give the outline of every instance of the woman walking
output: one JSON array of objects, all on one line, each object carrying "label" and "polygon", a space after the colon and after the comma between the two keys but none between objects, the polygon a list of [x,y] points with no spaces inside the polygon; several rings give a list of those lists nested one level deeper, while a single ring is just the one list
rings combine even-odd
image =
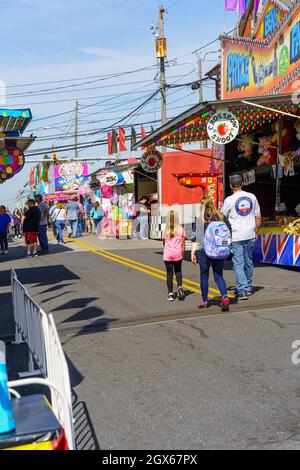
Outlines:
[{"label": "woman walking", "polygon": [[51,217],[51,222],[56,225],[55,226],[57,230],[57,238],[58,244],[64,244],[63,232],[66,226],[66,212],[64,204],[60,203],[58,203]]},{"label": "woman walking", "polygon": [[[221,307],[222,311],[228,311],[230,306],[230,301],[227,294],[227,287],[223,275],[225,259],[212,258],[208,256],[203,244],[204,240],[204,236],[208,229],[210,224],[214,222],[221,222],[220,228],[223,230],[226,235],[227,239],[231,237],[230,230],[228,226],[228,223],[224,216],[215,208],[213,199],[210,197],[204,197],[201,202],[201,210],[200,221],[198,221],[196,229],[192,239],[193,244],[192,251],[192,262],[196,265],[199,261],[201,276],[201,285],[202,297],[203,299],[199,306],[199,309],[204,309],[208,308],[209,274],[210,267],[212,266],[215,281],[222,296]],[[227,240],[228,244],[226,246],[228,250],[231,240]],[[198,259],[197,258],[196,253],[199,248]]]},{"label": "woman walking", "polygon": [[105,213],[102,207],[98,201],[96,203],[95,201],[94,207],[91,209],[90,216],[92,218],[94,226],[94,233],[97,234],[98,226],[99,224],[102,220],[105,215]]},{"label": "woman walking", "polygon": [[21,213],[19,209],[15,209],[12,217],[15,234],[15,239],[20,238],[21,238],[21,231],[22,217]]},{"label": "woman walking", "polygon": [[[185,246],[186,234],[185,229],[180,226],[178,214],[172,211],[167,214],[166,229],[163,236],[164,242],[164,252],[163,257],[167,272],[168,301],[172,302],[175,301],[176,297],[182,302],[185,298],[185,293],[182,286],[183,282],[182,269],[182,264],[185,251]],[[178,287],[178,292],[176,295],[173,291],[173,283],[174,271]]]}]

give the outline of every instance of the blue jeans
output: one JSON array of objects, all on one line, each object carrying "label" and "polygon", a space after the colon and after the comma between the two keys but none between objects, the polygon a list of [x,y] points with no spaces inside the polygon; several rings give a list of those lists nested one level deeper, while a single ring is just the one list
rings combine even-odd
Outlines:
[{"label": "blue jeans", "polygon": [[47,234],[48,226],[46,225],[40,225],[39,228],[39,233],[38,235],[40,246],[43,252],[44,251],[48,251],[49,249],[48,239]]},{"label": "blue jeans", "polygon": [[77,237],[78,223],[78,219],[76,220],[69,220],[68,233],[74,237],[75,238]]},{"label": "blue jeans", "polygon": [[140,224],[140,231],[139,238],[147,238],[147,240],[149,235],[148,231],[149,227],[148,226],[148,216],[141,216],[137,218]]},{"label": "blue jeans", "polygon": [[59,242],[64,242],[63,235],[63,231],[65,227],[65,221],[61,220],[56,220],[55,224],[58,234],[57,238]]},{"label": "blue jeans", "polygon": [[223,297],[227,295],[227,288],[226,283],[223,277],[223,272],[224,268],[225,260],[216,260],[208,258],[203,247],[199,252],[198,258],[199,262],[201,275],[200,277],[201,289],[204,303],[208,301],[209,281],[209,270],[211,265],[212,267],[215,281],[222,296]]},{"label": "blue jeans", "polygon": [[247,292],[251,290],[253,286],[253,273],[254,269],[253,264],[253,253],[256,241],[254,238],[253,240],[249,240],[237,242],[234,242],[232,246],[233,256],[233,263],[236,280],[237,290],[238,293]]}]

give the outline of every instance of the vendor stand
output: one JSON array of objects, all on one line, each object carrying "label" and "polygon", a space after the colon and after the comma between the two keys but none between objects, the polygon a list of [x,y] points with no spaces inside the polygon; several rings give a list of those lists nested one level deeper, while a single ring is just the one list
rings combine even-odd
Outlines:
[{"label": "vendor stand", "polygon": [[[222,171],[224,182],[224,197],[230,195],[229,176],[238,173],[242,175],[246,189],[256,194],[262,207],[263,224],[255,251],[256,262],[294,266],[300,267],[300,245],[299,214],[296,209],[300,202],[300,102],[299,98],[300,54],[300,1],[293,1],[289,7],[285,7],[283,3],[270,0],[262,3],[254,19],[253,14],[253,2],[249,2],[247,17],[243,19],[239,37],[221,37],[222,52],[221,79],[222,99],[197,105],[185,112],[138,143],[135,148],[140,147],[156,148],[161,146],[178,149],[183,145],[207,140],[210,126],[216,116],[220,116],[219,127],[212,137],[211,166],[217,165]],[[237,122],[237,133],[231,132],[233,119]],[[277,20],[273,29],[269,20],[271,16]],[[215,154],[223,149],[223,157],[219,158]]]}]

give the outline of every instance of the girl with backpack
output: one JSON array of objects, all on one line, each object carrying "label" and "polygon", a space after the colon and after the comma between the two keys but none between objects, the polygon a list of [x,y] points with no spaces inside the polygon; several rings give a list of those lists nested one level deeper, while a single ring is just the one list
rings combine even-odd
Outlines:
[{"label": "girl with backpack", "polygon": [[227,221],[223,215],[215,208],[213,199],[210,197],[204,197],[201,202],[201,210],[200,223],[197,223],[197,227],[192,239],[193,244],[192,251],[192,261],[196,266],[197,262],[196,251],[200,248],[198,256],[198,261],[200,266],[201,278],[201,289],[203,299],[199,306],[199,310],[208,308],[209,274],[210,266],[212,266],[215,281],[222,296],[221,307],[222,311],[229,311],[230,305],[230,301],[227,294],[227,287],[223,275],[225,260],[230,256],[231,248],[231,232]]},{"label": "girl with backpack", "polygon": [[[180,301],[185,300],[185,293],[182,285],[183,281],[182,270],[182,266],[185,250],[186,231],[179,223],[179,218],[177,213],[173,211],[170,211],[167,216],[166,227],[163,237],[164,241],[164,252],[163,257],[167,272],[168,302],[174,302],[177,296]],[[176,280],[178,285],[178,292],[176,295],[173,291],[173,283],[174,271],[176,276]]]}]

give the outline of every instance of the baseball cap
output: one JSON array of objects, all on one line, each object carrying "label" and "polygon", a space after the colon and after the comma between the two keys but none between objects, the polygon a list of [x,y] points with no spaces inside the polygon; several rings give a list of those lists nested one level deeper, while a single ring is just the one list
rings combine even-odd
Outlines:
[{"label": "baseball cap", "polygon": [[243,179],[241,175],[233,175],[229,177],[230,183],[232,187],[238,187],[243,185]]}]

